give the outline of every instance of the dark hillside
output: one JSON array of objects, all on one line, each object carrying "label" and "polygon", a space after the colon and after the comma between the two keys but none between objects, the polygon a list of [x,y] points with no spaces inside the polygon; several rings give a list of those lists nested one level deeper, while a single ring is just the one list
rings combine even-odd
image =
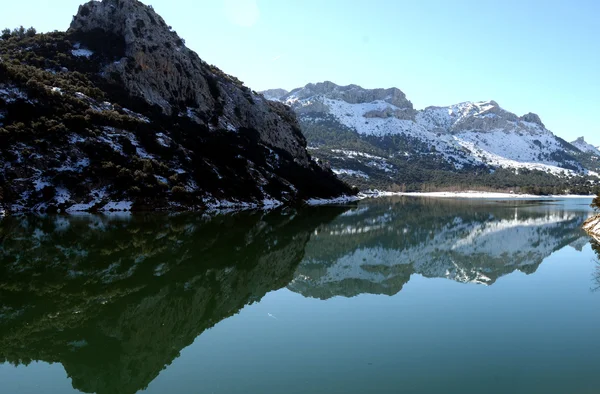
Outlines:
[{"label": "dark hillside", "polygon": [[311,159],[294,114],[282,104],[270,102],[243,85],[239,80],[202,61],[152,9],[135,0],[91,2],[81,7],[68,32],[37,34],[32,30],[4,32],[0,44],[0,205],[6,211],[34,210],[163,209],[200,209],[221,206],[251,206],[296,204],[313,197],[327,198],[352,193],[351,189]]}]

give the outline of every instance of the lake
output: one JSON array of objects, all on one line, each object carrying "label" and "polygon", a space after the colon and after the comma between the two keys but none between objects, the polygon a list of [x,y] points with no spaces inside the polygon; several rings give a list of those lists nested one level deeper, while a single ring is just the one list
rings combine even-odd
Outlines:
[{"label": "lake", "polygon": [[255,213],[208,215],[184,213],[119,215],[25,216],[0,220],[0,380],[3,392],[14,394],[35,393],[288,393],[597,393],[600,356],[600,269],[589,238],[579,228],[591,214],[590,199],[498,200],[431,199],[400,197],[367,200],[353,205]]}]

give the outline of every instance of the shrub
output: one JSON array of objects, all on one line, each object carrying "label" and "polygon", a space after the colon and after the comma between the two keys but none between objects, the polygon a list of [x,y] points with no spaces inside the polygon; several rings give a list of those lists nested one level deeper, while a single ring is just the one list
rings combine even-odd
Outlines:
[{"label": "shrub", "polygon": [[181,186],[175,186],[171,189],[171,193],[175,195],[183,196],[183,195],[187,194],[187,192],[185,188]]},{"label": "shrub", "polygon": [[597,211],[600,211],[600,195],[597,195],[592,202],[591,206]]}]

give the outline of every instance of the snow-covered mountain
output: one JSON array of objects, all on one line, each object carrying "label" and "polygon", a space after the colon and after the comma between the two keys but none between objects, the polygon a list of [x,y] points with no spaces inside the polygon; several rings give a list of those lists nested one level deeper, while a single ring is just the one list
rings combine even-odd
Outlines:
[{"label": "snow-covered mountain", "polygon": [[421,163],[451,172],[471,172],[475,169],[488,173],[501,169],[539,171],[556,176],[597,176],[595,172],[579,160],[580,149],[559,138],[545,127],[538,115],[531,113],[518,116],[504,109],[496,101],[467,102],[441,107],[428,107],[422,110],[416,110],[400,89],[364,89],[356,85],[339,86],[331,82],[322,82],[287,92],[281,89],[262,92],[266,98],[282,102],[292,107],[298,116],[314,156],[330,162],[334,171],[345,176],[365,179],[374,175],[396,181],[395,174],[411,164]]},{"label": "snow-covered mountain", "polygon": [[570,143],[574,146],[581,151],[585,153],[590,153],[597,156],[600,156],[600,151],[599,147],[597,147],[585,141],[584,137],[579,137],[579,138],[572,142]]}]

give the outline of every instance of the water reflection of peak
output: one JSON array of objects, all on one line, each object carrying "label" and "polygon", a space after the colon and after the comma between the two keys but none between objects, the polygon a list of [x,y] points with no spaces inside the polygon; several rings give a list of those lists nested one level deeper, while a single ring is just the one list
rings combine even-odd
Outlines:
[{"label": "water reflection of peak", "polygon": [[443,277],[462,282],[492,284],[500,277],[516,270],[529,274],[536,271],[540,263],[554,251],[570,244],[578,245],[583,236],[580,226],[589,213],[582,211],[566,210],[556,206],[537,203],[504,202],[500,203],[463,200],[423,200],[403,198],[397,199],[379,200],[346,212],[311,237],[305,256],[289,288],[306,296],[325,299],[336,295],[351,296],[363,293],[396,294],[414,273],[429,277]]},{"label": "water reflection of peak", "polygon": [[134,393],[145,387],[187,346],[206,329],[237,312],[246,305],[259,300],[268,292],[287,285],[304,253],[306,242],[318,226],[339,214],[341,210],[324,208],[307,212],[292,212],[288,215],[272,214],[246,214],[208,218],[195,215],[160,216],[152,215],[122,219],[97,216],[8,219],[0,223],[0,228],[4,241],[0,247],[0,359],[17,364],[37,360],[62,363],[77,389],[85,392],[108,393]]}]

